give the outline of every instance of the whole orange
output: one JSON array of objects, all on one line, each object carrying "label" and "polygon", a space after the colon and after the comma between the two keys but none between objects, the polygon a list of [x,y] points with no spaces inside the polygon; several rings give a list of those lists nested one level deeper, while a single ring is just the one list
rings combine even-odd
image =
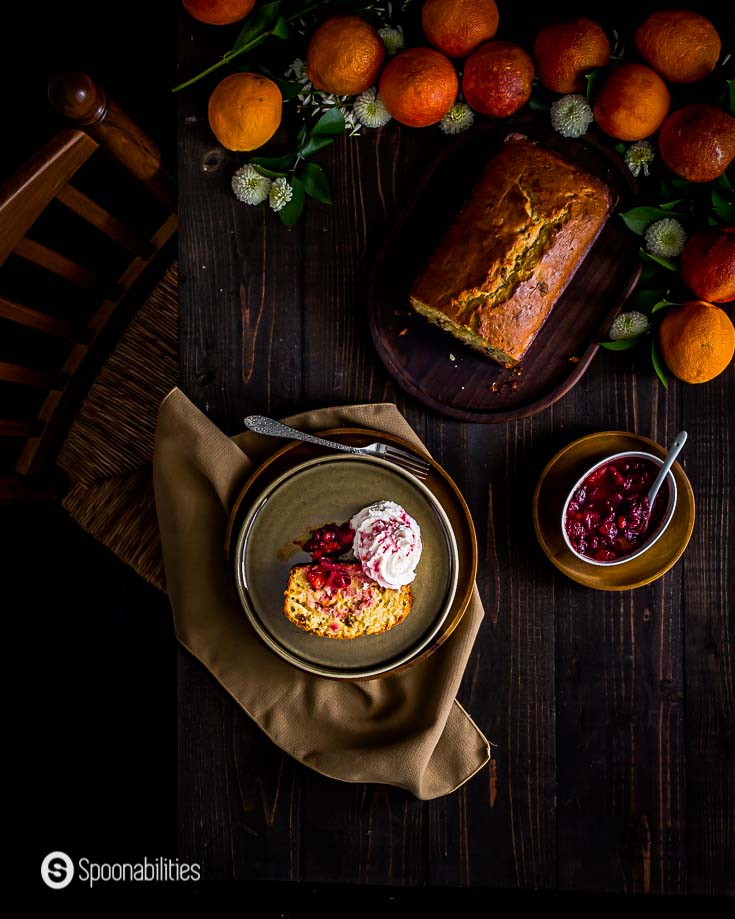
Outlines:
[{"label": "whole orange", "polygon": [[492,41],[483,45],[466,60],[463,72],[462,90],[468,104],[478,112],[496,117],[504,117],[512,114],[527,102],[530,96],[534,70],[532,59],[523,49],[513,43],[502,41]]},{"label": "whole orange", "polygon": [[665,165],[680,177],[695,183],[711,181],[720,176],[735,158],[735,119],[722,110],[709,104],[695,103],[673,112],[664,122],[659,137],[659,149]]},{"label": "whole orange", "polygon": [[712,227],[694,234],[687,243],[682,253],[680,266],[682,279],[689,289],[699,298],[714,303],[724,303],[735,300],[735,227]]},{"label": "whole orange", "polygon": [[672,373],[681,380],[691,383],[703,383],[719,375],[729,364],[735,352],[735,327],[727,315],[721,308],[701,300],[685,302],[681,307],[671,310],[662,322],[659,331],[659,340],[663,357]]},{"label": "whole orange", "polygon": [[431,44],[450,57],[464,57],[485,41],[493,37],[497,31],[499,20],[498,8],[494,0],[426,0],[422,8],[421,16],[424,33]]},{"label": "whole orange", "polygon": [[243,19],[253,8],[255,0],[182,0],[184,7],[191,16],[202,22],[213,25],[227,25]]},{"label": "whole orange", "polygon": [[458,79],[454,67],[446,56],[430,48],[417,47],[408,49],[399,53],[389,61],[380,78],[379,90],[385,105],[390,113],[398,122],[411,127],[422,127],[437,123],[446,115],[454,103],[458,92]]},{"label": "whole orange", "polygon": [[345,15],[328,18],[314,33],[307,50],[307,76],[315,88],[340,95],[355,95],[374,85],[385,57],[385,45],[375,29],[358,16]]},{"label": "whole orange", "polygon": [[657,131],[665,119],[670,107],[670,95],[663,81],[651,68],[635,63],[624,63],[614,68],[600,89],[593,110],[595,121],[602,130],[614,138],[626,141],[637,141],[648,137]]},{"label": "whole orange", "polygon": [[550,24],[541,28],[534,42],[534,58],[538,75],[542,83],[549,89],[558,93],[581,93],[585,87],[584,75],[594,68],[607,65],[610,55],[610,43],[602,27],[594,21],[584,16],[570,21]]},{"label": "whole orange", "polygon": [[714,69],[720,54],[721,44],[719,35],[712,23],[704,16],[688,10],[659,10],[648,16],[638,28],[635,38],[636,47],[641,57],[663,77],[672,83],[688,83],[703,79]]},{"label": "whole orange", "polygon": [[278,86],[268,78],[254,73],[244,72],[232,74],[221,81],[210,96],[208,107],[208,118],[211,129],[219,142],[228,149],[235,151],[248,151],[256,149],[268,141],[276,131],[281,121],[282,99]]}]

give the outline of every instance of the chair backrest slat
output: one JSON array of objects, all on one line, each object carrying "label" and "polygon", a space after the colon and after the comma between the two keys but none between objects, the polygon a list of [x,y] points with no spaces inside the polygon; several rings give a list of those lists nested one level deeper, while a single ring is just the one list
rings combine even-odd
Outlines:
[{"label": "chair backrest slat", "polygon": [[64,384],[64,379],[62,375],[8,363],[0,361],[0,380],[47,390],[59,390]]},{"label": "chair backrest slat", "polygon": [[24,438],[36,436],[41,432],[42,426],[40,422],[35,420],[0,419],[0,437],[22,437]]},{"label": "chair backrest slat", "polygon": [[40,267],[57,275],[74,284],[104,296],[110,291],[111,285],[95,275],[87,269],[57,252],[27,237],[23,237],[16,246],[14,252],[18,255]]},{"label": "chair backrest slat", "polygon": [[0,296],[0,318],[6,319],[64,340],[75,342],[82,340],[83,336],[70,324],[44,313]]},{"label": "chair backrest slat", "polygon": [[49,98],[58,112],[83,129],[136,178],[169,207],[174,208],[176,203],[175,183],[163,166],[161,153],[151,140],[104,92],[88,75],[80,72],[63,72],[52,77],[49,83]]},{"label": "chair backrest slat", "polygon": [[115,218],[110,213],[69,183],[58,192],[57,199],[79,216],[91,223],[112,239],[119,243],[133,253],[147,259],[153,252],[153,247],[150,242],[144,239]]},{"label": "chair backrest slat", "polygon": [[59,496],[60,491],[59,484],[53,481],[47,481],[39,482],[31,480],[25,480],[17,476],[0,476],[0,506],[5,506],[22,502],[53,500]]},{"label": "chair backrest slat", "polygon": [[[29,484],[42,485],[52,471],[49,461],[57,450],[81,400],[144,289],[160,257],[174,255],[171,243],[176,230],[175,186],[155,145],[105,94],[90,77],[77,71],[54,76],[49,84],[49,98],[59,113],[73,121],[73,128],[62,131],[13,177],[0,184],[0,267],[13,256],[3,271],[0,311],[7,343],[0,366],[0,381],[15,403],[0,422],[0,436],[4,437],[4,457],[13,464],[15,475],[0,481],[0,502],[43,493]],[[131,185],[108,158],[123,166],[145,193]],[[73,177],[98,148],[99,155],[70,186]],[[52,274],[74,284],[78,291],[68,291]],[[159,200],[149,200],[146,190]],[[21,440],[19,448],[10,438]]]},{"label": "chair backrest slat", "polygon": [[0,184],[0,266],[4,263],[9,255],[64,185],[98,148],[98,144],[81,130],[63,130],[54,138],[16,174]]}]

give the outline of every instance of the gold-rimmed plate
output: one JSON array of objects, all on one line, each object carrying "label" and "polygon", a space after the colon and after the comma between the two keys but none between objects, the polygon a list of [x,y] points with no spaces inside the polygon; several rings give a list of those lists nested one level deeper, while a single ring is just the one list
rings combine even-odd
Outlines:
[{"label": "gold-rimmed plate", "polygon": [[[304,670],[337,679],[369,679],[398,671],[432,653],[456,628],[469,602],[476,572],[477,556],[476,539],[468,509],[450,476],[433,461],[425,484],[387,461],[347,456],[295,441],[272,456],[247,480],[231,512],[227,536],[229,557],[243,609],[261,638],[279,655]],[[297,628],[282,614],[283,594],[290,566],[309,559],[293,542],[311,528],[348,517],[362,506],[384,498],[395,500],[420,522],[425,546],[413,586],[414,608],[404,622],[384,634],[343,641],[317,637]],[[380,439],[416,452],[409,443],[390,435],[358,429],[339,429],[323,435],[358,446]]]},{"label": "gold-rimmed plate", "polygon": [[617,566],[602,567],[586,563],[572,553],[565,543],[561,526],[562,511],[571,486],[586,470],[613,454],[630,451],[644,451],[664,459],[667,452],[665,448],[648,438],[630,432],[608,431],[587,435],[567,445],[552,458],[541,474],[533,496],[533,518],[535,531],[542,549],[552,563],[564,574],[580,584],[600,590],[616,591],[641,587],[659,578],[675,565],[686,548],[693,530],[695,515],[695,502],[691,485],[682,467],[676,462],[672,468],[678,494],[676,509],[669,525],[658,541],[640,556]]}]

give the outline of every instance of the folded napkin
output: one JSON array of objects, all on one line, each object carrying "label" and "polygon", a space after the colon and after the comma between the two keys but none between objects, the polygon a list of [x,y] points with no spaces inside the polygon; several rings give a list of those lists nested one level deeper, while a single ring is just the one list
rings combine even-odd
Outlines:
[{"label": "folded napkin", "polygon": [[[315,771],[343,781],[384,783],[405,788],[423,800],[450,793],[470,778],[490,759],[489,743],[455,697],[484,612],[475,586],[469,608],[451,637],[427,659],[399,674],[369,681],[339,682],[302,672],[271,652],[254,631],[241,608],[224,555],[224,540],[229,511],[250,471],[283,442],[247,432],[231,440],[218,429],[176,388],[165,399],[159,411],[154,458],[154,484],[167,584],[179,641],[198,659],[279,747]],[[425,452],[425,448],[392,403],[331,408],[304,413],[284,420],[303,431],[345,426],[371,428],[397,434]]]}]

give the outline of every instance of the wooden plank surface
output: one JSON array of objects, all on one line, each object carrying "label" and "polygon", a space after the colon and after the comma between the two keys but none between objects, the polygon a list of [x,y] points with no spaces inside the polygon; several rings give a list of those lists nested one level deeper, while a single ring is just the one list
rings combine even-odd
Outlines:
[{"label": "wooden plank surface", "polygon": [[[726,599],[732,596],[732,539],[731,470],[725,458],[732,445],[732,372],[705,387],[685,387],[673,381],[667,394],[642,359],[601,353],[576,389],[545,413],[503,426],[462,424],[430,412],[397,389],[376,357],[368,333],[365,280],[375,251],[425,163],[444,141],[440,135],[399,130],[395,125],[360,138],[342,139],[323,156],[335,200],[332,209],[309,201],[302,222],[289,233],[268,209],[240,207],[227,187],[238,159],[216,147],[203,118],[209,83],[183,93],[179,100],[180,167],[181,386],[228,433],[239,429],[239,418],[252,411],[278,415],[326,404],[386,400],[396,404],[462,489],[475,520],[480,548],[479,586],[487,612],[458,697],[493,743],[493,761],[458,792],[426,804],[395,788],[337,783],[311,772],[277,750],[205,671],[182,650],[179,662],[179,854],[202,861],[206,877],[411,886],[436,885],[633,892],[733,892],[732,629]],[[580,435],[602,429],[631,429],[665,444],[684,426],[692,437],[683,461],[699,503],[694,539],[682,563],[654,585],[634,592],[602,594],[569,582],[546,561],[533,535],[530,506],[533,487],[543,466],[557,449]],[[180,40],[182,76],[213,57],[202,29],[182,19]]]}]

